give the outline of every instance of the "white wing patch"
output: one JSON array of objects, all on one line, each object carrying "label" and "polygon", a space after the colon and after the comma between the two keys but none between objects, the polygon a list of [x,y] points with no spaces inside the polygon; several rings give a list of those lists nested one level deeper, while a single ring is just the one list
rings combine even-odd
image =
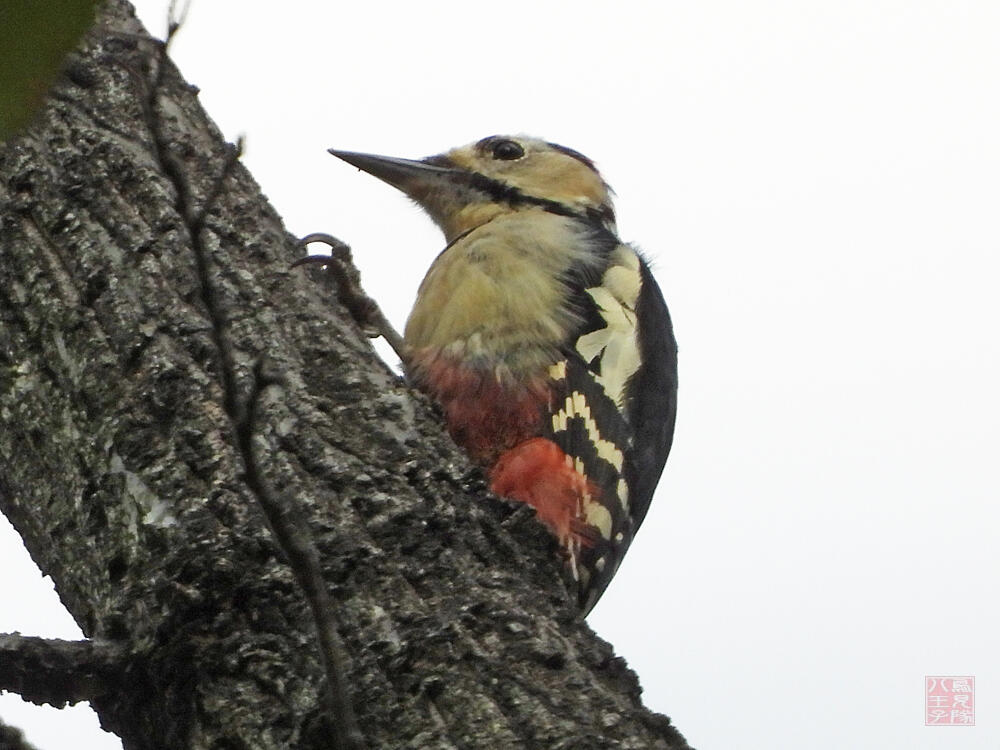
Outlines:
[{"label": "white wing patch", "polygon": [[641,360],[637,337],[637,323],[635,310],[642,283],[638,255],[630,248],[620,244],[611,258],[612,264],[605,272],[600,285],[586,290],[593,300],[606,323],[605,327],[581,336],[576,343],[577,352],[588,362],[599,356],[601,373],[594,378],[620,410],[624,405],[625,386],[641,365]]},{"label": "white wing patch", "polygon": [[[576,350],[582,359],[580,376],[596,385],[619,411],[623,411],[627,382],[640,369],[641,361],[637,333],[636,308],[642,284],[640,258],[629,246],[619,245],[613,253],[599,285],[586,289],[605,324],[603,328],[583,335],[575,343]],[[622,475],[625,463],[624,448],[602,434],[585,391],[593,394],[589,385],[573,383],[569,368],[577,366],[564,360],[549,365],[548,372],[550,379],[566,387],[563,403],[551,415],[552,430],[558,441],[560,433],[575,432],[574,440],[585,439],[593,453],[618,474],[612,485],[601,489],[617,498],[620,511],[615,510],[611,496],[593,497],[585,490],[577,500],[577,518],[598,533],[607,543],[624,544],[625,534],[615,528],[615,520],[627,517],[630,507],[630,487]],[[574,576],[586,590],[594,572],[604,575],[610,561],[606,553],[601,553],[585,564],[581,562],[586,552],[581,539],[571,534],[568,539],[560,540],[567,550],[569,566]],[[587,467],[580,456],[567,454],[566,464],[583,477],[588,477]],[[588,369],[587,364],[599,361],[599,375]]]}]

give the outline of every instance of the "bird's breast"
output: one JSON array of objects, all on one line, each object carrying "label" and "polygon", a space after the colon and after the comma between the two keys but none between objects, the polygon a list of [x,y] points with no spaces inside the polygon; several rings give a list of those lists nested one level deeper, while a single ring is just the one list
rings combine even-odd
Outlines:
[{"label": "bird's breast", "polygon": [[550,368],[562,358],[561,350],[580,323],[565,279],[570,268],[599,262],[587,244],[585,232],[572,219],[539,210],[524,210],[492,219],[453,242],[435,261],[422,283],[405,331],[406,369],[413,382],[441,405],[453,437],[481,463],[487,466],[500,452],[540,432],[552,401]]},{"label": "bird's breast", "polygon": [[462,362],[496,370],[501,377],[509,375],[519,378],[550,365],[579,322],[565,280],[570,268],[600,263],[577,221],[540,210],[520,211],[493,219],[453,242],[435,261],[422,283],[405,330],[405,345],[410,352],[428,352]]}]

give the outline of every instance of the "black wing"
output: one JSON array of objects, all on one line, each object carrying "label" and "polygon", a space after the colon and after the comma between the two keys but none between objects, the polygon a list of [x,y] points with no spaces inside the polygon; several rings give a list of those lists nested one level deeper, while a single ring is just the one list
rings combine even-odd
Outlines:
[{"label": "black wing", "polygon": [[633,433],[633,442],[627,454],[626,477],[631,489],[633,533],[644,519],[671,448],[676,418],[678,380],[677,371],[677,346],[668,309],[660,289],[644,260],[641,264],[642,285],[637,305],[638,337],[642,366],[628,382],[624,411]]},{"label": "black wing", "polygon": [[616,243],[602,272],[574,290],[582,324],[563,352],[565,359],[553,369],[554,399],[550,437],[573,459],[578,471],[586,476],[592,490],[579,500],[577,534],[568,547],[571,569],[580,584],[580,603],[585,615],[594,606],[613,576],[649,506],[671,444],[676,406],[676,349],[669,314],[660,291],[645,262],[630,247]]}]

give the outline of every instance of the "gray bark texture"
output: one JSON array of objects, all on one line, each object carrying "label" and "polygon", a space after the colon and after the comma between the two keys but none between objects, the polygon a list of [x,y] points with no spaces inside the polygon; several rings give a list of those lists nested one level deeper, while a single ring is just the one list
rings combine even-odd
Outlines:
[{"label": "gray bark texture", "polygon": [[[447,437],[432,407],[385,367],[317,271],[289,268],[301,251],[174,68],[122,0],[110,1],[28,131],[0,147],[0,505],[90,641],[73,644],[10,636],[3,643],[0,688],[20,688],[39,703],[91,699],[105,728],[120,735],[127,750],[361,747],[338,723],[337,695],[351,704],[367,748],[688,748],[667,718],[644,709],[636,676],[575,614],[552,542],[535,520],[487,494],[482,478]],[[310,560],[321,562],[322,587],[310,592]]]}]

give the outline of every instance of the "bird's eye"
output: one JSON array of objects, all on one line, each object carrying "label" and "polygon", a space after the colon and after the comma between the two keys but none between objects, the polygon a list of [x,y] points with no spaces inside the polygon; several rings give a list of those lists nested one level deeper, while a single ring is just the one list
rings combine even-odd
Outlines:
[{"label": "bird's eye", "polygon": [[492,155],[494,159],[503,160],[515,160],[525,156],[524,148],[517,142],[510,140],[501,140],[492,145]]}]

